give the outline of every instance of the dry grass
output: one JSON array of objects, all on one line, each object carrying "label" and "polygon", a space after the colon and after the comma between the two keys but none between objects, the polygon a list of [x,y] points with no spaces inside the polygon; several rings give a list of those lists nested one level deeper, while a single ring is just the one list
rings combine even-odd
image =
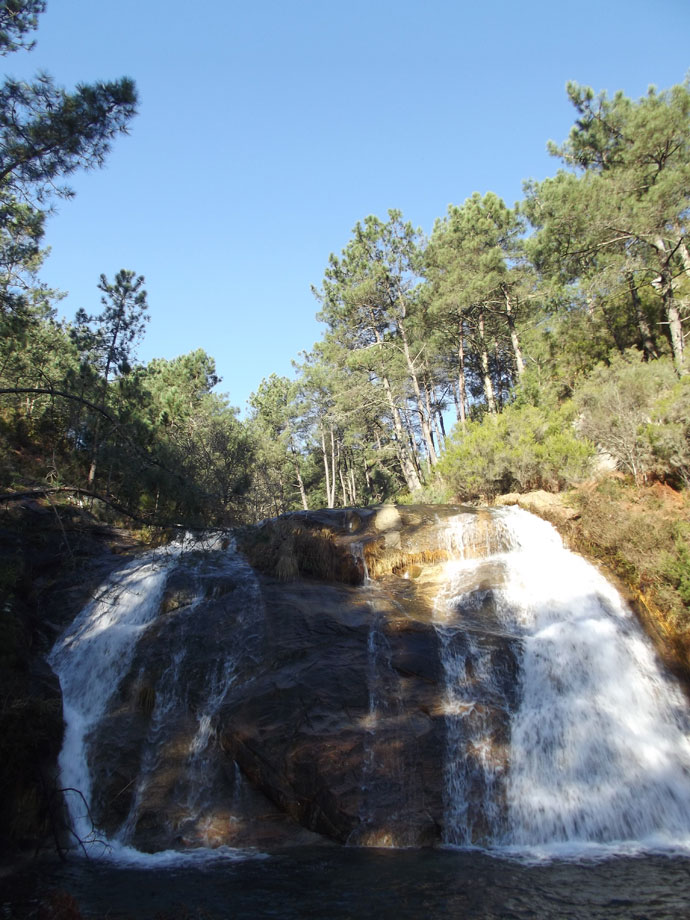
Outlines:
[{"label": "dry grass", "polygon": [[426,549],[415,552],[392,551],[385,548],[383,541],[373,541],[364,545],[364,553],[367,567],[370,577],[376,579],[390,574],[403,575],[412,567],[416,565],[435,564],[447,561],[452,557],[449,551],[443,548]]},{"label": "dry grass", "polygon": [[637,486],[631,480],[618,476],[611,477],[582,487],[572,494],[573,501],[579,512],[579,517],[567,524],[566,537],[572,548],[604,564],[628,587],[644,619],[675,648],[676,655],[690,674],[690,606],[683,590],[682,576],[688,549],[685,535],[690,535],[690,497],[686,491],[679,492],[661,483]]},{"label": "dry grass", "polygon": [[300,568],[297,554],[295,534],[289,533],[278,546],[278,557],[275,567],[275,575],[282,581],[291,581],[297,578],[300,572]]},{"label": "dry grass", "polygon": [[338,541],[336,533],[324,527],[311,527],[298,520],[292,520],[288,518],[266,522],[261,527],[248,530],[240,540],[240,548],[254,568],[263,573],[285,581],[303,577],[355,585],[363,583],[363,571],[347,545]]}]

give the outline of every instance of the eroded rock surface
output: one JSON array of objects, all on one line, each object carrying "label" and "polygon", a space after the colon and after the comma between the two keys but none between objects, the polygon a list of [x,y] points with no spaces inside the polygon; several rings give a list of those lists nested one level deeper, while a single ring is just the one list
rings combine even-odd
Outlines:
[{"label": "eroded rock surface", "polygon": [[[465,739],[456,734],[453,743],[465,745],[459,766],[477,803],[488,794],[472,764],[481,739],[482,757],[495,760],[494,781],[500,786],[505,757],[507,723],[515,680],[515,639],[499,634],[489,586],[500,574],[485,571],[473,600],[452,621],[438,610],[438,598],[446,579],[445,563],[461,554],[480,557],[496,551],[495,536],[483,516],[466,508],[386,508],[292,514],[244,532],[240,545],[253,567],[225,551],[187,559],[170,576],[158,616],[140,640],[129,673],[112,698],[107,715],[90,738],[96,824],[146,850],[198,845],[264,846],[302,842],[313,832],[338,842],[365,845],[427,845],[453,838],[447,798],[449,735],[464,704],[448,690],[448,655],[463,672],[475,716],[461,719]],[[475,818],[465,822],[475,843],[487,833],[479,806]],[[473,517],[465,538],[448,526],[459,514]],[[499,681],[484,679],[487,662]]]}]

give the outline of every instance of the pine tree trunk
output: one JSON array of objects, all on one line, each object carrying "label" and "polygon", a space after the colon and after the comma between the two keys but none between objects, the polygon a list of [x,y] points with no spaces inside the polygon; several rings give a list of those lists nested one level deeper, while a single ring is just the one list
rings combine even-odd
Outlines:
[{"label": "pine tree trunk", "polygon": [[[394,438],[400,468],[408,489],[411,492],[421,489],[421,480],[417,471],[415,462],[416,458],[414,450],[410,453],[405,443],[404,431],[398,407],[394,399],[389,379],[384,372],[380,375],[393,420]],[[379,350],[383,347],[383,339],[376,325],[375,319],[372,315],[372,325]]]},{"label": "pine tree trunk", "polygon": [[676,229],[680,237],[679,242],[677,246],[677,250],[680,256],[684,272],[690,280],[690,252],[689,252],[685,241],[685,237],[681,234],[680,228],[676,227]]},{"label": "pine tree trunk", "polygon": [[332,508],[331,497],[330,474],[327,451],[326,452],[325,433],[323,427],[321,429],[321,442],[325,474],[326,491],[327,507]]},{"label": "pine tree trunk", "polygon": [[496,404],[494,392],[489,369],[489,357],[485,339],[484,318],[484,314],[482,310],[479,314],[478,325],[480,344],[480,360],[482,372],[482,377],[485,396],[489,413],[496,414]]},{"label": "pine tree trunk", "polygon": [[357,504],[357,496],[354,463],[350,467],[349,472],[350,494],[350,501],[353,506]]},{"label": "pine tree trunk", "polygon": [[444,442],[445,432],[442,434],[439,428],[439,419],[443,428],[441,412],[433,409],[431,401],[430,389],[426,380],[424,381],[424,389],[427,413],[430,420],[433,434],[437,448],[437,454],[440,455]]},{"label": "pine tree trunk", "polygon": [[330,427],[331,455],[331,485],[332,491],[329,497],[329,508],[335,507],[336,483],[336,467],[339,467],[336,461],[336,453],[334,431],[332,424]]},{"label": "pine tree trunk", "polygon": [[94,434],[94,441],[89,472],[87,478],[87,482],[89,489],[93,486],[97,469],[97,457],[100,445],[99,441],[100,435],[100,416],[98,416],[95,427]]},{"label": "pine tree trunk", "polygon": [[401,414],[410,454],[414,466],[421,483],[423,479],[422,472],[422,463],[423,459],[420,455],[417,445],[415,429],[409,415],[409,411],[404,410]]},{"label": "pine tree trunk", "polygon": [[387,377],[383,375],[382,380],[393,421],[394,434],[401,471],[406,483],[408,490],[412,492],[421,489],[421,481],[407,448],[405,441],[405,433],[398,408],[393,398],[392,388]]},{"label": "pine tree trunk", "polygon": [[684,358],[684,342],[681,315],[674,294],[673,278],[670,263],[671,254],[666,248],[665,242],[660,238],[655,241],[660,264],[660,274],[654,283],[662,297],[676,371],[680,376],[686,373]]},{"label": "pine tree trunk", "polygon": [[466,426],[467,414],[467,395],[464,346],[464,331],[461,322],[460,327],[460,336],[458,346],[458,391],[457,418],[464,430]]},{"label": "pine tree trunk", "polygon": [[408,369],[409,376],[413,386],[422,435],[429,461],[432,466],[439,462],[433,441],[429,419],[423,403],[420,385],[410,351],[403,324],[399,322],[398,326],[403,344],[403,352],[405,356]]},{"label": "pine tree trunk", "polygon": [[672,286],[669,282],[664,288],[664,301],[665,309],[669,330],[675,366],[679,377],[686,373],[684,354],[684,341],[681,316],[673,293]]},{"label": "pine tree trunk", "polygon": [[510,295],[508,289],[504,288],[505,309],[514,356],[518,382],[522,378],[524,371],[524,363],[517,333]]},{"label": "pine tree trunk", "polygon": [[436,417],[432,407],[429,387],[425,378],[424,385],[424,395],[426,412],[430,427],[432,443],[435,448],[437,457],[440,452],[442,441],[440,437],[436,421]]},{"label": "pine tree trunk", "polygon": [[298,482],[303,510],[309,510],[308,501],[303,481],[296,456],[293,455],[293,463],[297,481]]},{"label": "pine tree trunk", "polygon": [[341,486],[342,497],[343,507],[347,507],[349,503],[346,485],[345,477],[343,472],[342,467],[339,467],[339,475]]},{"label": "pine tree trunk", "polygon": [[445,425],[444,421],[443,414],[439,408],[437,413],[438,423],[442,440],[441,443],[445,443],[446,433]]}]

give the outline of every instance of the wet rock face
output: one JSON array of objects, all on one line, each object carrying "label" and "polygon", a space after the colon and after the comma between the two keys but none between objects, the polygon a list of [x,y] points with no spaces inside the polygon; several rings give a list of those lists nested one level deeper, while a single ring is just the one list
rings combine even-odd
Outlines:
[{"label": "wet rock face", "polygon": [[[436,765],[440,762],[444,733],[438,710],[438,652],[430,625],[420,624],[417,629],[397,629],[389,617],[395,614],[385,597],[371,599],[369,592],[339,586],[262,584],[266,613],[265,665],[248,687],[238,687],[227,699],[222,712],[223,742],[252,783],[303,825],[340,842],[429,843],[436,839],[442,804]],[[405,663],[403,670],[396,670],[397,659]]]},{"label": "wet rock face", "polygon": [[[463,614],[466,630],[440,628],[435,603],[445,579],[443,562],[457,551],[448,541],[446,523],[459,509],[385,509],[294,514],[255,529],[242,538],[257,573],[245,563],[225,564],[221,554],[180,565],[169,578],[158,618],[143,634],[127,676],[111,700],[107,715],[89,740],[97,826],[146,850],[195,845],[263,846],[303,841],[313,832],[343,844],[407,846],[428,845],[451,839],[447,796],[449,731],[455,726],[454,744],[464,737],[465,750],[459,770],[469,776],[481,742],[481,757],[494,761],[496,784],[501,784],[515,676],[514,642],[495,633],[476,638],[492,616],[490,599],[470,605]],[[452,655],[474,695],[471,708],[449,694],[447,658]],[[479,814],[470,823],[474,843],[486,838],[486,828]],[[467,785],[479,802],[488,798],[478,773]],[[480,525],[469,553],[480,553],[486,540]],[[364,584],[365,562],[378,570],[378,578]],[[498,684],[484,677],[488,664],[500,677]]]},{"label": "wet rock face", "polygon": [[57,807],[59,782],[57,761],[63,738],[64,724],[61,692],[58,680],[44,659],[58,635],[112,570],[122,564],[118,554],[131,548],[131,541],[118,530],[94,523],[84,511],[61,509],[59,520],[51,508],[29,501],[3,509],[0,518],[0,604],[2,627],[0,656],[0,855],[13,854],[22,849],[32,853],[43,846],[54,846],[54,834],[62,828],[63,816]]}]

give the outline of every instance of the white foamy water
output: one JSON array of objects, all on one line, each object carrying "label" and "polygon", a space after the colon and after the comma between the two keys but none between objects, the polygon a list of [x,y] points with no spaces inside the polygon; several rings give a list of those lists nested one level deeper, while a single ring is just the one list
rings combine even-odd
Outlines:
[{"label": "white foamy water", "polygon": [[[437,601],[436,622],[445,670],[443,709],[447,727],[447,749],[444,763],[445,811],[444,842],[461,847],[478,843],[534,859],[655,851],[690,852],[690,724],[686,699],[658,662],[648,639],[615,590],[593,566],[566,550],[554,528],[526,512],[511,508],[480,514],[464,513],[448,526],[447,544],[457,558],[447,566],[448,583]],[[75,832],[93,853],[105,852],[120,863],[165,866],[215,859],[235,859],[242,854],[228,847],[143,855],[128,845],[148,783],[158,767],[181,710],[189,711],[186,686],[180,678],[199,603],[208,593],[200,563],[198,597],[179,617],[167,670],[160,676],[131,810],[116,841],[104,841],[92,827],[87,807],[92,791],[86,744],[132,665],[137,644],[158,613],[169,573],[186,547],[180,544],[139,557],[112,576],[56,645],[50,659],[63,687],[66,734],[60,761],[63,787],[80,791],[66,795]],[[190,826],[203,828],[207,806],[206,786],[213,780],[217,717],[228,689],[237,680],[236,655],[260,662],[263,623],[258,587],[252,571],[230,548],[222,563],[213,563],[212,578],[222,569],[235,587],[233,628],[207,673],[203,690],[196,690],[179,802]],[[402,702],[390,694],[390,652],[379,622],[373,620],[368,637],[368,705],[364,771],[365,785],[374,774],[377,728],[389,719],[405,718]],[[204,548],[220,549],[220,536]],[[406,778],[395,777],[402,790]]]},{"label": "white foamy water", "polygon": [[[493,584],[494,612],[500,627],[515,638],[519,654],[517,703],[510,715],[510,733],[504,789],[506,818],[505,828],[496,827],[491,844],[562,856],[613,850],[628,852],[643,848],[686,848],[690,843],[690,753],[688,707],[681,691],[658,663],[649,640],[616,591],[592,565],[565,549],[559,536],[549,524],[519,509],[506,507],[492,514],[499,551],[489,560],[500,575]],[[449,624],[472,590],[472,571],[488,564],[486,560],[460,560],[450,568],[451,580],[440,605],[440,619]],[[467,704],[469,691],[461,667],[449,654],[447,661],[450,746],[457,735],[464,738],[452,705]],[[464,751],[449,751],[448,795],[461,799]],[[465,842],[457,829],[448,842]],[[455,525],[465,530],[475,525],[463,519]],[[464,805],[454,807],[461,818]],[[495,759],[488,770],[496,770]]]},{"label": "white foamy water", "polygon": [[66,795],[73,828],[78,837],[88,845],[94,838],[94,831],[87,807],[91,800],[92,785],[86,754],[86,736],[102,717],[110,699],[130,665],[138,638],[157,614],[169,571],[177,552],[157,550],[132,561],[108,580],[94,600],[86,606],[54,648],[49,660],[60,681],[63,697],[63,710],[65,721],[65,736],[59,760],[62,787],[74,791]]},{"label": "white foamy water", "polygon": [[[242,853],[224,845],[211,851],[203,847],[145,855],[126,843],[136,822],[138,804],[155,769],[171,726],[176,724],[186,690],[178,675],[187,652],[183,643],[171,653],[170,662],[156,690],[155,703],[130,815],[115,839],[107,839],[93,824],[89,809],[92,796],[92,780],[87,757],[88,736],[105,714],[112,698],[130,668],[138,642],[158,614],[169,574],[186,552],[227,549],[215,571],[243,578],[247,618],[257,611],[258,588],[249,566],[234,552],[234,544],[222,535],[210,535],[201,540],[190,537],[140,556],[109,577],[92,602],[87,605],[56,644],[49,659],[62,687],[65,736],[59,762],[62,783],[75,837],[88,855],[106,856],[122,864],[160,866],[185,865],[204,860],[237,859]],[[195,799],[204,796],[203,758],[214,734],[212,722],[226,689],[234,680],[234,655],[217,660],[215,671],[208,676],[207,691],[197,711],[198,728],[190,743],[188,761],[195,787]],[[204,595],[200,583],[198,595],[189,605],[192,613]],[[238,642],[244,639],[251,651],[251,636],[238,629]]]},{"label": "white foamy water", "polygon": [[690,749],[687,703],[676,684],[660,667],[648,638],[616,591],[596,569],[580,557],[567,551],[550,525],[521,511],[504,518],[515,539],[515,551],[508,556],[506,597],[524,634],[520,705],[513,720],[508,798],[514,843],[530,845],[578,840],[601,843],[619,841],[684,842],[690,839]]}]

